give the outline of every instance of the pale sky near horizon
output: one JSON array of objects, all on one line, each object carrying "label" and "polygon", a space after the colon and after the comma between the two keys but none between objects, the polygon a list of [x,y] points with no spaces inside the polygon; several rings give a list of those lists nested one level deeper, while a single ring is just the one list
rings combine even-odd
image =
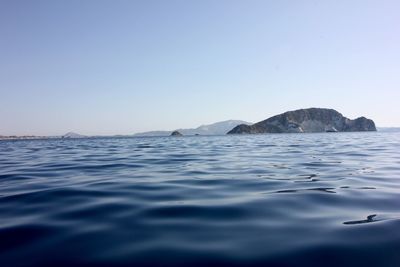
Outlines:
[{"label": "pale sky near horizon", "polygon": [[179,128],[190,128],[223,120],[234,119],[256,122],[286,111],[300,108],[319,107],[333,108],[350,118],[365,116],[374,120],[377,126],[400,126],[400,1],[376,0],[358,1],[253,1],[218,0],[164,1],[40,0],[36,1],[0,0],[0,135],[57,135],[72,131],[84,134],[128,134],[151,130],[171,130]]}]

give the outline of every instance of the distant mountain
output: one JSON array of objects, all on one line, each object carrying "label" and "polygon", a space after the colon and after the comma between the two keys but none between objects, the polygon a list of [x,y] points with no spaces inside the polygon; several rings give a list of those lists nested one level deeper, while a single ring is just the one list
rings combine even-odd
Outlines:
[{"label": "distant mountain", "polygon": [[379,127],[376,129],[380,132],[400,132],[400,127]]},{"label": "distant mountain", "polygon": [[269,133],[295,133],[328,132],[342,132],[365,131],[377,131],[373,121],[364,117],[360,117],[356,119],[352,120],[345,117],[340,113],[333,109],[319,108],[309,108],[307,109],[302,109],[293,111],[289,111],[272,117],[252,125],[239,125],[233,128],[228,134],[246,134]]},{"label": "distant mountain", "polygon": [[87,136],[72,132],[69,132],[64,135],[60,137],[62,138],[83,138],[87,137]]},{"label": "distant mountain", "polygon": [[[192,129],[177,129],[177,131],[186,136],[187,135],[223,135],[236,126],[240,124],[250,125],[251,123],[239,120],[229,120],[215,123],[208,125],[202,125],[196,128]],[[148,132],[137,133],[133,136],[170,136],[173,131],[152,131]]]}]

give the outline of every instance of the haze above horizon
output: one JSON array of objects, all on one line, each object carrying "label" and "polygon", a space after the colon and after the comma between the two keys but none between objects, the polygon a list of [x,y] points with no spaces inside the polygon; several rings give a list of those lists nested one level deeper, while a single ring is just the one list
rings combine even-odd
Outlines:
[{"label": "haze above horizon", "polygon": [[232,119],[256,122],[286,111],[312,107],[332,108],[352,119],[363,116],[373,119],[378,127],[389,126],[400,126],[400,49],[400,30],[399,1],[254,1],[155,1],[76,1],[24,1],[2,0],[0,4],[0,135],[58,135],[72,131],[87,135],[132,134],[136,132],[196,127],[205,124]]}]

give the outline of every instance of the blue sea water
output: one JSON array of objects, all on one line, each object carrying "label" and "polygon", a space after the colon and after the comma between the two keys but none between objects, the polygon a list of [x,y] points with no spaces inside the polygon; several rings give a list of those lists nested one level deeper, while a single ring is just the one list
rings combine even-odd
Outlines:
[{"label": "blue sea water", "polygon": [[204,137],[95,138],[91,139],[0,141],[0,266],[274,266],[400,266],[400,133],[366,132],[360,133],[286,134]]}]

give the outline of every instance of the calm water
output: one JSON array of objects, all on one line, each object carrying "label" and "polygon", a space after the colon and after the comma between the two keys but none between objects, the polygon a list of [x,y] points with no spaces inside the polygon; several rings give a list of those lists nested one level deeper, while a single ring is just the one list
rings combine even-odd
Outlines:
[{"label": "calm water", "polygon": [[128,138],[16,141],[0,141],[0,266],[159,266],[228,265],[246,266],[257,265],[288,266],[400,266],[400,133],[379,133],[364,133],[285,134],[277,135],[159,138]]}]

